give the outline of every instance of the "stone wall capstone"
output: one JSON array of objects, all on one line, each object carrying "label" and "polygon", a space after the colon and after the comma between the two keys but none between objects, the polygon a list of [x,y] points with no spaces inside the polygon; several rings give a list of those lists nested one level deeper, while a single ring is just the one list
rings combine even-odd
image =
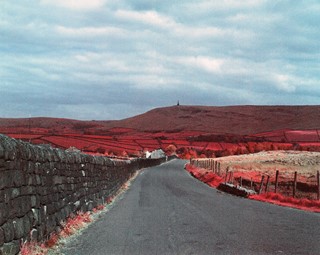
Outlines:
[{"label": "stone wall capstone", "polygon": [[20,249],[20,243],[26,240],[41,241],[49,238],[50,234],[59,229],[63,221],[78,211],[89,211],[100,204],[104,204],[107,198],[114,195],[127,180],[139,169],[157,165],[167,160],[166,158],[154,159],[114,160],[100,156],[92,156],[76,152],[69,152],[44,145],[34,145],[0,134],[0,254],[17,254]]}]

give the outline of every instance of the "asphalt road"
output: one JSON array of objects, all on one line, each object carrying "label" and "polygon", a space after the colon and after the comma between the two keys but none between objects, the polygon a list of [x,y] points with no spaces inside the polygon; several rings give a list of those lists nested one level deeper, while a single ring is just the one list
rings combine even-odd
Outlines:
[{"label": "asphalt road", "polygon": [[129,190],[113,205],[112,209],[91,225],[75,240],[67,244],[62,251],[66,255],[91,255],[119,254],[123,255],[146,254],[150,255],[163,254],[254,254],[308,254],[313,255],[320,254],[320,214],[306,212],[245,199],[222,193],[205,185],[192,177],[183,168],[185,161],[175,160],[160,166],[143,170],[133,182]]}]

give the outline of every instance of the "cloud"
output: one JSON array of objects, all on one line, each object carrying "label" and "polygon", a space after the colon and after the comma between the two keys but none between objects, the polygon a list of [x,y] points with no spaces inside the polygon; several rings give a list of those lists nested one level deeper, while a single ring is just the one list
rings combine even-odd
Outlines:
[{"label": "cloud", "polygon": [[294,92],[296,88],[295,85],[291,84],[292,78],[290,76],[281,74],[275,74],[274,73],[273,78],[275,82],[275,85],[278,89],[283,91],[286,92]]},{"label": "cloud", "polygon": [[261,7],[268,1],[264,0],[246,0],[242,1],[232,0],[222,0],[220,1],[198,1],[200,2],[195,1],[187,2],[184,6],[188,8],[191,11],[196,9],[193,8],[197,8],[198,11],[202,13],[204,12],[219,11],[219,12],[224,11],[228,11],[228,13],[234,10],[240,11],[238,10],[252,9],[250,10]]},{"label": "cloud", "polygon": [[147,24],[156,26],[162,28],[169,28],[177,25],[176,24],[175,22],[172,18],[162,15],[161,15],[154,11],[142,11],[144,12],[125,10],[120,10],[116,11],[115,16],[122,19],[128,20],[132,22],[141,22]]},{"label": "cloud", "polygon": [[198,69],[204,70],[210,73],[217,73],[221,72],[221,68],[224,63],[224,60],[220,59],[218,59],[202,56],[198,56],[200,57],[188,57],[178,58],[177,61],[178,63],[193,67],[200,68]]},{"label": "cloud", "polygon": [[125,32],[124,30],[116,27],[89,27],[73,28],[62,26],[56,26],[55,29],[58,34],[69,37],[69,36],[74,37],[88,37],[107,36],[122,36],[126,33]]},{"label": "cloud", "polygon": [[27,5],[21,0],[3,2],[0,11],[0,52],[1,56],[0,69],[0,99],[3,103],[0,112],[0,116],[12,117],[33,116],[51,116],[87,119],[117,119],[131,116],[157,106],[176,104],[177,99],[183,104],[227,105],[232,104],[318,104],[320,93],[319,57],[320,17],[318,13],[320,6],[317,0],[306,3],[302,1],[293,5],[290,1],[236,0],[209,1],[199,0],[177,1],[117,0],[113,1],[101,0],[64,1],[60,0],[30,0]]},{"label": "cloud", "polygon": [[161,29],[166,29],[172,36],[187,37],[198,38],[200,39],[204,37],[223,36],[231,31],[225,31],[219,28],[211,26],[201,27],[186,25],[177,22],[173,17],[169,17],[165,15],[159,13],[155,11],[142,11],[122,10],[118,10],[115,14],[116,17],[120,19],[126,20],[130,22],[140,22],[145,25],[154,26]]},{"label": "cloud", "polygon": [[102,7],[106,4],[106,0],[66,0],[40,0],[40,3],[46,5],[51,5],[66,8],[74,10],[82,11],[85,10],[85,11],[89,10],[93,10],[98,9]]}]

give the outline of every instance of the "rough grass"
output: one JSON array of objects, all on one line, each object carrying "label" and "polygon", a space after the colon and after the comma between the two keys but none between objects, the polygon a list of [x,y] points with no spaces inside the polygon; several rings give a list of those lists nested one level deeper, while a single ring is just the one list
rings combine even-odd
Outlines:
[{"label": "rough grass", "polygon": [[224,182],[224,178],[215,174],[214,173],[203,168],[198,168],[190,164],[186,164],[185,168],[191,175],[203,182],[212,187],[218,187],[220,183]]},{"label": "rough grass", "polygon": [[298,209],[315,212],[320,212],[320,201],[310,200],[305,198],[299,199],[291,197],[284,196],[280,194],[276,193],[269,192],[264,194],[256,195],[251,195],[249,198],[253,200],[259,200],[257,201],[267,202],[278,205],[282,206],[286,206]]},{"label": "rough grass", "polygon": [[43,255],[47,254],[49,249],[54,247],[62,238],[65,238],[72,235],[91,221],[91,219],[90,212],[82,213],[84,212],[79,212],[73,217],[69,217],[66,221],[61,223],[62,229],[57,233],[53,233],[51,234],[49,239],[44,242],[40,243],[34,242],[29,242],[23,243],[20,250],[20,254],[23,255]]}]

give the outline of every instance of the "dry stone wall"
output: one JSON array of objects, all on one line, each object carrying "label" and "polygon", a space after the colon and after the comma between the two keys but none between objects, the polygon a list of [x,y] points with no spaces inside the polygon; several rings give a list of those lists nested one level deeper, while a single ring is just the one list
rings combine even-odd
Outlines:
[{"label": "dry stone wall", "polygon": [[30,240],[42,241],[49,237],[51,233],[59,229],[61,222],[78,211],[87,211],[105,202],[108,197],[113,195],[132,175],[138,169],[159,164],[167,159],[141,159],[121,161],[99,156],[92,156],[75,152],[70,152],[45,146],[39,146],[16,140],[0,134],[0,254],[18,254],[21,241]]}]

